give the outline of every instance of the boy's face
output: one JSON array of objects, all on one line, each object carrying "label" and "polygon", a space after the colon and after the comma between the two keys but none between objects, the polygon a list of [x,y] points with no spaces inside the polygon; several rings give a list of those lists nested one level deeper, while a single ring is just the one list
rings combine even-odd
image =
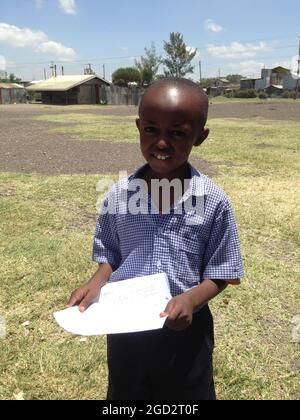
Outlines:
[{"label": "boy's face", "polygon": [[140,138],[141,150],[144,157],[157,177],[176,178],[179,174],[187,162],[193,146],[199,146],[208,136],[209,130],[204,128],[201,118],[201,111],[205,106],[204,100],[197,93],[192,90],[187,88],[166,86],[158,86],[149,90],[144,96],[140,111],[140,118],[136,121],[140,134]]}]

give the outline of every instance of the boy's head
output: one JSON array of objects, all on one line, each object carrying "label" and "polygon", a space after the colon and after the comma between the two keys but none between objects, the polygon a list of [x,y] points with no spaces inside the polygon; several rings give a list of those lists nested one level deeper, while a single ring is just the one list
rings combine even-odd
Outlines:
[{"label": "boy's head", "polygon": [[140,133],[141,149],[144,156],[154,173],[160,176],[166,176],[176,177],[176,173],[186,164],[193,147],[202,144],[209,134],[209,130],[205,128],[208,111],[208,100],[207,96],[201,88],[195,83],[186,79],[166,78],[160,80],[149,87],[144,94],[139,107],[139,118],[136,123]]}]

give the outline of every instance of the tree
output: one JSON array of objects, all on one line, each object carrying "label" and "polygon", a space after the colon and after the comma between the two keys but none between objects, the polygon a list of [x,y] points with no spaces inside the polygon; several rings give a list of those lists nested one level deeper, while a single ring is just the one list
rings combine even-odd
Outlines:
[{"label": "tree", "polygon": [[12,73],[7,77],[7,74],[5,78],[2,78],[1,77],[0,82],[9,83],[17,83],[17,84],[21,83],[22,79],[17,77]]},{"label": "tree", "polygon": [[170,38],[169,42],[164,41],[164,49],[167,55],[167,58],[163,60],[163,64],[165,65],[167,69],[164,69],[165,76],[170,77],[183,77],[188,74],[193,73],[194,67],[190,64],[197,54],[197,50],[191,50],[185,43],[183,39],[183,35],[178,32],[170,32]]},{"label": "tree", "polygon": [[243,76],[238,74],[234,74],[232,75],[227,75],[226,78],[229,82],[233,84],[237,84],[241,82],[240,81],[243,77]]},{"label": "tree", "polygon": [[214,86],[215,86],[216,82],[219,79],[215,78],[204,78],[203,80],[202,78],[201,86],[202,88],[206,88],[206,89],[211,87]]},{"label": "tree", "polygon": [[132,67],[127,67],[129,68],[120,68],[115,71],[112,76],[112,80],[114,84],[118,86],[127,87],[129,83],[135,83],[140,86],[141,81],[141,77],[140,73],[136,68]]},{"label": "tree", "polygon": [[140,61],[136,60],[135,65],[140,73],[141,79],[141,86],[149,86],[154,80],[157,73],[162,60],[161,56],[157,56],[156,49],[153,42],[148,50],[145,46],[145,55],[140,57]]},{"label": "tree", "polygon": [[96,72],[92,69],[91,64],[88,64],[86,68],[84,70],[84,75],[96,75]]}]

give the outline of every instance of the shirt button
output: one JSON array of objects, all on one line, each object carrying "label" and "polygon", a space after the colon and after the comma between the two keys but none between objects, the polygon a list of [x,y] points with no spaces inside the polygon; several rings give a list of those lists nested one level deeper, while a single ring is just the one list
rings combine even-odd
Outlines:
[{"label": "shirt button", "polygon": [[161,261],[158,261],[157,264],[157,268],[159,269],[163,268],[162,267]]}]

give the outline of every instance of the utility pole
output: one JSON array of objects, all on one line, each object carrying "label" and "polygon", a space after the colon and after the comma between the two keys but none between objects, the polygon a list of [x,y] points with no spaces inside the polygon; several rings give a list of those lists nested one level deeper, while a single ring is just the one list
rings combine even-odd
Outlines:
[{"label": "utility pole", "polygon": [[52,78],[54,75],[54,63],[55,62],[51,61],[51,65],[50,68],[52,71]]},{"label": "utility pole", "polygon": [[58,66],[54,65],[54,72],[56,78],[57,76],[57,67]]},{"label": "utility pole", "polygon": [[64,66],[61,67],[62,75],[63,77],[64,75]]},{"label": "utility pole", "polygon": [[199,75],[200,79],[200,84],[202,84],[202,62],[200,59],[199,64],[199,74],[200,76]]},{"label": "utility pole", "polygon": [[86,75],[90,75],[95,74],[93,70],[92,69],[92,64],[88,63],[90,64],[85,65],[87,66],[84,70],[84,74]]},{"label": "utility pole", "polygon": [[46,74],[46,69],[44,67],[44,79],[46,80],[47,79]]},{"label": "utility pole", "polygon": [[299,94],[299,86],[300,70],[300,35],[299,37],[299,48],[298,65],[297,73],[296,88],[296,93],[295,91],[296,95],[295,98],[297,101]]},{"label": "utility pole", "polygon": [[103,64],[103,79],[107,78],[106,77],[106,73],[105,64]]}]

